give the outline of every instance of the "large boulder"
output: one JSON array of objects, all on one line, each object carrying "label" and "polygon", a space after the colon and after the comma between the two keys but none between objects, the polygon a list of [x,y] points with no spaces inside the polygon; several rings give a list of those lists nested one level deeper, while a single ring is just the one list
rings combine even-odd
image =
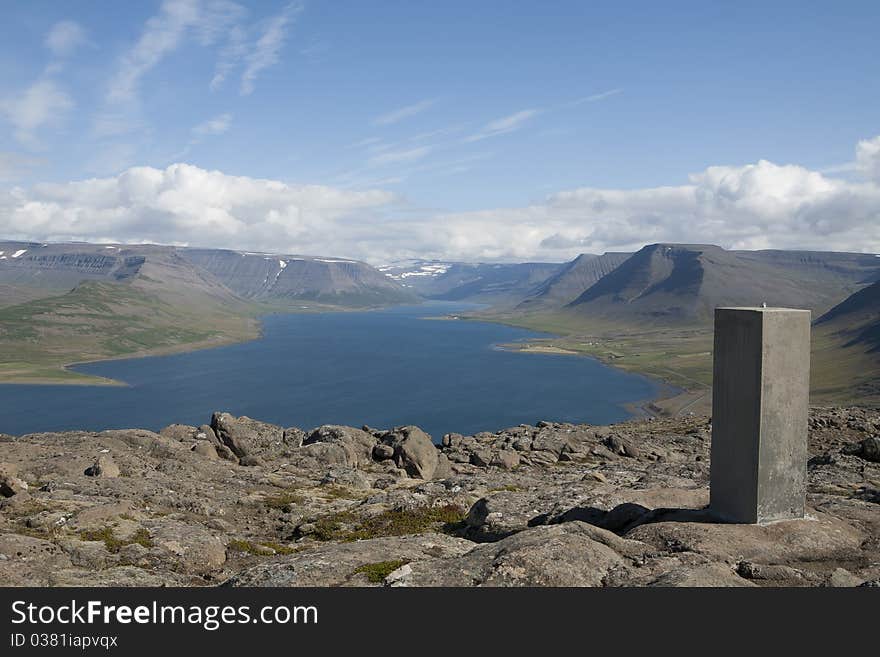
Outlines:
[{"label": "large boulder", "polygon": [[439,453],[430,436],[416,426],[397,427],[382,438],[382,442],[394,448],[394,460],[398,467],[404,470],[412,477],[428,480],[434,478],[439,462]]},{"label": "large boulder", "polygon": [[289,446],[285,438],[285,430],[280,426],[254,420],[246,416],[236,417],[224,412],[215,412],[212,417],[211,427],[219,440],[226,446],[240,459],[246,456],[258,456],[264,458],[271,458],[283,455],[294,447]]},{"label": "large boulder", "polygon": [[578,521],[559,525],[543,526],[525,530],[496,542],[481,545],[455,560],[454,568],[447,559],[411,563],[412,572],[407,578],[407,585],[415,586],[602,586],[604,578],[613,569],[626,566],[627,560],[606,544],[597,540],[597,529]]},{"label": "large boulder", "polygon": [[303,447],[319,444],[328,444],[338,448],[324,452],[326,457],[330,457],[331,465],[346,465],[352,467],[356,467],[368,464],[372,461],[373,450],[377,442],[376,438],[372,434],[362,430],[350,427],[335,425],[324,425],[311,431],[302,443]]},{"label": "large boulder", "polygon": [[87,476],[93,477],[114,478],[119,477],[121,473],[118,466],[109,455],[101,454],[95,461],[92,466],[88,467],[83,473]]}]

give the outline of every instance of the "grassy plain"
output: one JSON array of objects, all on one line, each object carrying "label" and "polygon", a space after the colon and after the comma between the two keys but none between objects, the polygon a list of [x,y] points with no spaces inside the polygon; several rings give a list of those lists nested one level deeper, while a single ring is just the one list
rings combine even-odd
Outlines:
[{"label": "grassy plain", "polygon": [[[711,325],[698,325],[691,328],[659,327],[647,325],[630,326],[592,319],[564,311],[556,313],[484,313],[469,315],[471,319],[497,322],[553,334],[549,337],[505,345],[507,348],[529,352],[575,353],[592,357],[615,367],[653,377],[685,391],[650,402],[642,410],[648,413],[679,414],[686,412],[711,413],[712,356],[713,338]],[[815,327],[813,331],[811,378],[811,402],[816,405],[850,404],[880,405],[880,355],[867,353],[864,348],[844,348],[842,338]]]}]

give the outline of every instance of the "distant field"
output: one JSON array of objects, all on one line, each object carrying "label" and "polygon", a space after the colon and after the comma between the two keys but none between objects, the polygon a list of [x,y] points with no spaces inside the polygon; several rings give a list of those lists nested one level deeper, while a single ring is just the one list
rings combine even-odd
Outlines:
[{"label": "distant field", "polygon": [[[482,313],[472,318],[518,326],[559,336],[509,346],[520,349],[558,349],[594,357],[615,367],[652,376],[688,392],[684,395],[660,401],[654,410],[675,413],[686,411],[711,413],[712,353],[712,326],[683,329],[622,326],[607,322],[587,321],[583,317],[565,313],[532,315],[495,313]],[[814,328],[811,370],[811,403],[818,405],[847,404],[880,405],[880,364],[876,355],[866,354],[863,349],[843,349],[841,339]]]}]

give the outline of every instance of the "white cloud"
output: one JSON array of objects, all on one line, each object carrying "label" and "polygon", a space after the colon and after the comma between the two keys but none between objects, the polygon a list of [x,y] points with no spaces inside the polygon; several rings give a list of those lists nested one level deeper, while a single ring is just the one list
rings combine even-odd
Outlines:
[{"label": "white cloud", "polygon": [[410,105],[402,107],[379,116],[372,120],[373,125],[381,126],[394,124],[423,112],[428,109],[436,103],[436,99],[427,99]]},{"label": "white cloud", "polygon": [[46,46],[55,55],[59,57],[67,57],[73,54],[79,47],[88,43],[85,30],[77,22],[70,20],[64,20],[54,24],[48,33],[45,42]]},{"label": "white cloud", "polygon": [[195,126],[192,131],[194,137],[199,138],[207,136],[218,135],[222,134],[228,131],[231,125],[232,117],[231,113],[223,113]]},{"label": "white cloud", "polygon": [[285,42],[289,26],[304,7],[299,3],[295,2],[287,5],[282,12],[270,19],[266,24],[262,34],[257,41],[253,50],[246,55],[245,60],[246,65],[241,80],[241,93],[246,96],[254,91],[256,79],[259,73],[278,62],[280,52]]},{"label": "white cloud", "polygon": [[157,15],[150,18],[147,22],[139,40],[121,59],[116,75],[111,80],[107,98],[112,102],[127,102],[135,98],[141,77],[153,68],[166,56],[178,48],[189,28],[197,24],[199,16],[199,4],[197,0],[164,0]]},{"label": "white cloud", "polygon": [[248,53],[248,47],[245,30],[240,26],[235,26],[230,29],[227,38],[227,42],[221,50],[216,65],[214,75],[209,86],[212,91],[217,91],[223,84],[230,73],[240,61]]},{"label": "white cloud", "polygon": [[528,121],[541,112],[536,109],[527,109],[515,113],[492,121],[485,125],[481,131],[464,139],[465,142],[473,142],[495,136],[512,132],[518,130]]},{"label": "white cloud", "polygon": [[36,132],[43,127],[58,125],[63,119],[67,112],[73,108],[74,101],[52,79],[41,79],[32,84],[20,95],[0,100],[0,113],[13,127],[16,140],[29,147],[41,147]]},{"label": "white cloud", "polygon": [[388,151],[372,157],[368,161],[368,165],[374,167],[413,162],[422,159],[431,153],[433,148],[426,146],[403,150]]},{"label": "white cloud", "polygon": [[185,164],[176,164],[163,169],[145,167],[131,168],[114,177],[93,179],[62,184],[40,184],[29,190],[15,189],[0,198],[0,233],[13,238],[35,238],[50,240],[86,239],[191,244],[256,250],[329,254],[337,251],[332,245],[355,239],[361,229],[352,215],[360,216],[393,202],[394,195],[384,191],[353,192],[313,185],[290,185],[277,181],[231,176]]},{"label": "white cloud", "polygon": [[120,59],[116,72],[110,82],[107,97],[111,103],[126,103],[136,99],[141,78],[184,43],[191,33],[201,46],[210,46],[225,37],[231,41],[242,29],[237,25],[247,12],[242,6],[230,0],[163,0],[158,13],[147,21],[139,39]]},{"label": "white cloud", "polygon": [[[375,263],[412,257],[472,260],[566,260],[581,252],[636,249],[651,242],[715,243],[726,248],[796,248],[880,253],[880,184],[876,181],[855,182],[832,178],[796,165],[781,165],[762,160],[746,166],[712,166],[675,186],[634,189],[579,188],[560,192],[530,206],[441,214],[400,204],[393,193],[376,189],[358,192],[323,186],[298,186],[275,181],[236,177],[179,163],[166,169],[132,168],[115,177],[13,190],[0,198],[0,233],[17,238],[42,239],[107,239],[190,244],[256,250],[327,254],[364,259]],[[874,139],[860,144],[858,151],[872,163]]]},{"label": "white cloud", "polygon": [[860,141],[857,146],[856,151],[856,167],[866,178],[880,183],[880,135],[872,139]]}]

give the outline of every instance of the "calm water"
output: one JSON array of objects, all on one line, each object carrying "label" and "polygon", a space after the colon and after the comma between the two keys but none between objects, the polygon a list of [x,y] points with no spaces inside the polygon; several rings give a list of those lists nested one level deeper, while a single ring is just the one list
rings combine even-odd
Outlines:
[{"label": "calm water", "polygon": [[622,372],[582,357],[511,353],[494,345],[537,337],[535,332],[492,324],[467,321],[435,321],[423,319],[460,309],[461,304],[433,304],[375,312],[269,316],[265,319],[263,340],[179,355],[102,362],[79,366],[75,369],[124,381],[129,387],[0,385],[0,432],[16,435],[39,431],[141,427],[156,430],[175,422],[197,425],[208,422],[213,410],[224,410],[287,426],[313,427],[326,423],[385,427],[416,423],[437,439],[447,432],[471,433],[545,420],[606,423],[628,418],[624,403],[653,398],[659,387],[643,377]]}]

